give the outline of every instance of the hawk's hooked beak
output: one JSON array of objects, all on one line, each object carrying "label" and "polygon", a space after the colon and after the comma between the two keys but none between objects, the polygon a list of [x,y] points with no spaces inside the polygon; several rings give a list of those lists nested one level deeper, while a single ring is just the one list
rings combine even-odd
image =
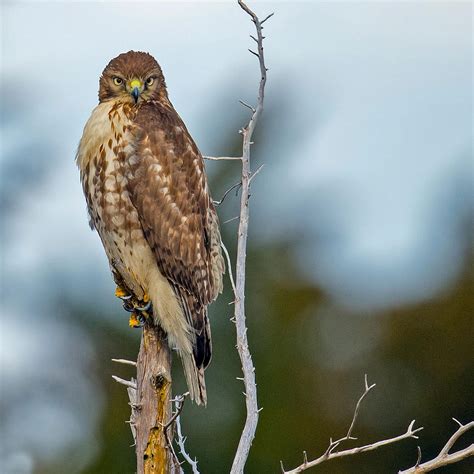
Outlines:
[{"label": "hawk's hooked beak", "polygon": [[133,79],[129,84],[131,94],[136,104],[138,101],[139,96],[143,90],[143,84],[140,80],[136,79]]}]

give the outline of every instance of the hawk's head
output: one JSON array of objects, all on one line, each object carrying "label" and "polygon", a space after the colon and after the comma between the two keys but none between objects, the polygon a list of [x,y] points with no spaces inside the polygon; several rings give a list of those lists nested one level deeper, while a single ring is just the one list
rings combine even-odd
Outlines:
[{"label": "hawk's head", "polygon": [[135,104],[153,99],[160,99],[160,97],[167,97],[166,87],[163,74],[161,68],[155,59],[149,53],[130,51],[126,53],[123,53],[111,60],[104,70],[100,78],[99,86],[99,101],[101,102],[112,99],[118,99]]}]

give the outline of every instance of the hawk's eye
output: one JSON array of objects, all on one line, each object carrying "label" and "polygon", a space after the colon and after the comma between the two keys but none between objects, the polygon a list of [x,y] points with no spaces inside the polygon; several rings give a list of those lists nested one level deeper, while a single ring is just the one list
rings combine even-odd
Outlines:
[{"label": "hawk's eye", "polygon": [[146,85],[149,86],[151,86],[154,82],[154,77],[149,77],[146,81]]},{"label": "hawk's eye", "polygon": [[122,85],[123,83],[123,79],[119,77],[114,77],[113,80],[114,84],[118,86]]}]

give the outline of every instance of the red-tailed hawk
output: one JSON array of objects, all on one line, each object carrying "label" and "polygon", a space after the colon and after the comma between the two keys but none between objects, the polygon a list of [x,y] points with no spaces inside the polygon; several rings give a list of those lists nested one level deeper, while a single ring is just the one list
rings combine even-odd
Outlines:
[{"label": "red-tailed hawk", "polygon": [[76,157],[92,227],[98,231],[110,263],[111,270],[118,287],[116,295],[138,302],[147,309],[151,306],[155,322],[166,332],[170,345],[176,349],[181,357],[191,397],[199,404],[206,403],[204,371],[211,358],[211,339],[207,307],[222,290],[222,277],[224,269],[218,220],[209,192],[202,156],[181,119],[169,101],[162,69],[154,58],[147,53],[130,51],[115,58],[105,68],[100,79],[99,102],[85,126]]}]

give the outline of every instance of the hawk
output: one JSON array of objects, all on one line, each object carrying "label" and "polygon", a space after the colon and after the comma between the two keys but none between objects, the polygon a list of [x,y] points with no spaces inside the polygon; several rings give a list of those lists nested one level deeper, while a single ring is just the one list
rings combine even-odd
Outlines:
[{"label": "hawk", "polygon": [[[92,228],[97,230],[108,258],[112,274],[117,285],[116,295],[125,300],[124,306],[135,315],[152,313],[154,322],[166,332],[170,346],[176,349],[182,361],[191,398],[199,404],[207,404],[204,371],[211,359],[211,336],[207,307],[222,290],[224,268],[218,219],[209,191],[202,156],[182,120],[170,102],[161,67],[149,53],[131,51],[119,55],[106,66],[99,80],[99,101],[86,124],[79,145],[76,158]],[[131,316],[131,324],[137,321]]]}]

